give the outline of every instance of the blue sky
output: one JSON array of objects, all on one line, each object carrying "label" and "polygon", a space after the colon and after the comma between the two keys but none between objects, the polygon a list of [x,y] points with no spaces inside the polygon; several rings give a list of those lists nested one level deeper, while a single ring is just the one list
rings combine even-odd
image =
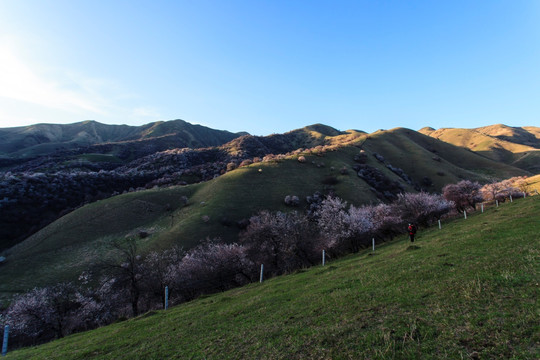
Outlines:
[{"label": "blue sky", "polygon": [[315,123],[323,123],[341,130],[357,129],[369,132],[401,126],[417,130],[422,127],[476,127],[499,123],[515,126],[540,126],[540,1],[297,1],[228,0],[166,1],[1,0],[0,5],[0,128],[40,123],[71,123],[90,119],[105,123],[138,125],[161,120],[181,119],[213,128],[249,132],[256,135],[284,132]]}]

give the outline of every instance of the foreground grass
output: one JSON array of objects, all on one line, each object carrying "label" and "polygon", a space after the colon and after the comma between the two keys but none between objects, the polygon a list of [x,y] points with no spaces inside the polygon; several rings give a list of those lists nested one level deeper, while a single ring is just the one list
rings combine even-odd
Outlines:
[{"label": "foreground grass", "polygon": [[164,311],[150,312],[137,318],[85,333],[77,334],[37,347],[10,352],[5,359],[154,359],[175,358],[204,359],[294,359],[317,358],[426,359],[493,358],[536,359],[540,357],[539,295],[540,243],[537,238],[540,227],[540,197],[531,197],[461,219],[445,222],[442,230],[435,228],[420,231],[418,240],[412,247],[404,237],[378,247],[374,254],[369,250],[313,268],[201,299]]}]

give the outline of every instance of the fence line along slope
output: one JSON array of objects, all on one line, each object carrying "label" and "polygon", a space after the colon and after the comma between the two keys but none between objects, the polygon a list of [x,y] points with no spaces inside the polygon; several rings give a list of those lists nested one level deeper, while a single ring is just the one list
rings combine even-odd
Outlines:
[{"label": "fence line along slope", "polygon": [[442,231],[435,227],[420,232],[413,247],[404,236],[378,247],[374,254],[369,250],[327,264],[212,296],[204,297],[165,311],[150,312],[139,317],[85,333],[81,333],[37,347],[13,351],[5,359],[85,359],[100,358],[133,359],[190,358],[222,359],[243,358],[278,359],[323,358],[420,358],[424,359],[499,358],[536,359],[540,354],[540,329],[538,323],[538,307],[540,264],[540,244],[538,240],[540,197],[529,197],[469,215],[468,220],[458,219],[445,222]]}]

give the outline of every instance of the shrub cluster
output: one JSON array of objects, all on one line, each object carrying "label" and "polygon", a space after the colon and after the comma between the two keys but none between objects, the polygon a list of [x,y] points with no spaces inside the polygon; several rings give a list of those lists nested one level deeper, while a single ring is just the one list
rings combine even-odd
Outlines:
[{"label": "shrub cluster", "polygon": [[284,200],[284,202],[287,206],[291,206],[295,207],[299,205],[300,204],[300,200],[298,196],[294,195],[287,195]]},{"label": "shrub cluster", "polygon": [[378,198],[388,200],[394,200],[397,198],[397,194],[403,192],[404,189],[402,185],[397,182],[390,179],[383,173],[378,169],[369,165],[355,165],[354,168],[357,172],[358,176],[368,183],[376,194]]}]

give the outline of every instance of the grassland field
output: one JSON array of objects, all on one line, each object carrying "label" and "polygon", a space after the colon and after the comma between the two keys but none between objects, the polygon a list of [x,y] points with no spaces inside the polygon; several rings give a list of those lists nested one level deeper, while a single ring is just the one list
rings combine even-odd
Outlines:
[{"label": "grassland field", "polygon": [[369,249],[307,269],[222,293],[200,298],[164,311],[152,311],[136,318],[84,333],[77,334],[36,347],[9,352],[5,359],[301,359],[540,359],[540,310],[538,301],[540,293],[540,196],[532,196],[470,214],[467,219],[460,218],[444,221],[441,231],[436,227],[420,230],[417,241],[412,245],[404,235],[390,242],[378,244],[374,253]]}]

